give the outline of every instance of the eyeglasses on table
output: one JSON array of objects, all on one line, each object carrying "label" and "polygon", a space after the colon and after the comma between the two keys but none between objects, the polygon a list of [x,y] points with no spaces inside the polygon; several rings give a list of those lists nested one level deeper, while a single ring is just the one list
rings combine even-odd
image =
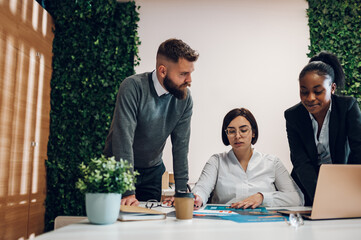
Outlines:
[{"label": "eyeglasses on table", "polygon": [[163,205],[162,202],[160,202],[155,199],[151,199],[147,201],[145,205],[146,208],[150,209],[160,207],[168,208],[172,208],[174,206],[171,206]]}]

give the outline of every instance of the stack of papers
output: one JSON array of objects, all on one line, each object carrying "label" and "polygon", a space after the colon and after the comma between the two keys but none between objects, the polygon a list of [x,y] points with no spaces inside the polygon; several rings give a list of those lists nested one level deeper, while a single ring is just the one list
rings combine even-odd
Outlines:
[{"label": "stack of papers", "polygon": [[285,217],[275,211],[269,211],[265,209],[267,208],[261,207],[253,209],[240,209],[230,208],[230,206],[220,205],[215,206],[211,205],[206,205],[203,209],[193,212],[194,217],[200,218],[217,219],[229,220],[240,223],[253,222],[274,222],[285,221],[286,219]]},{"label": "stack of papers", "polygon": [[166,217],[166,213],[164,213],[150,209],[145,208],[136,206],[128,206],[122,205],[119,213],[118,220],[123,221],[129,221],[150,220],[154,220],[165,219]]}]

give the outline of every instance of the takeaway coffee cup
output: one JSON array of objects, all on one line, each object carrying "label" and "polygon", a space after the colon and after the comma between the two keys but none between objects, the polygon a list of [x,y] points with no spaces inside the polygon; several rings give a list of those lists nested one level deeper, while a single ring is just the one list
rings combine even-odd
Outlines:
[{"label": "takeaway coffee cup", "polygon": [[180,192],[176,192],[175,196],[175,204],[176,214],[176,218],[180,220],[187,220],[192,219],[193,215],[194,201],[194,197],[193,193]]}]

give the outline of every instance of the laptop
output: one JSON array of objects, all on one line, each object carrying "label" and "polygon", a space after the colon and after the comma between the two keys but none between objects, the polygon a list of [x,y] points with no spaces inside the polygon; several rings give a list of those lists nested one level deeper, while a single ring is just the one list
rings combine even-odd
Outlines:
[{"label": "laptop", "polygon": [[356,218],[361,217],[361,165],[331,164],[323,164],[320,168],[312,210],[309,215],[303,212],[300,214],[306,218],[314,220],[323,219],[352,218]]}]

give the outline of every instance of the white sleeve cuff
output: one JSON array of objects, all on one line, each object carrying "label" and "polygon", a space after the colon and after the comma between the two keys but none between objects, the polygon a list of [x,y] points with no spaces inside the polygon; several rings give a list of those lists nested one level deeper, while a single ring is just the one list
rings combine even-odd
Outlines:
[{"label": "white sleeve cuff", "polygon": [[273,206],[273,200],[272,193],[268,193],[260,192],[263,196],[264,198],[262,204],[264,206]]}]

